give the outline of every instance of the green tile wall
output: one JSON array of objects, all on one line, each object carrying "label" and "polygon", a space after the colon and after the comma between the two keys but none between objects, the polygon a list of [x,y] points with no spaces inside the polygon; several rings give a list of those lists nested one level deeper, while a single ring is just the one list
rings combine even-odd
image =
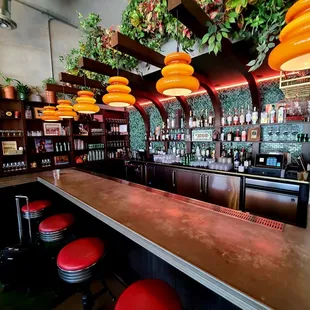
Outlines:
[{"label": "green tile wall", "polygon": [[[218,91],[220,100],[225,113],[229,110],[245,108],[249,105],[252,107],[251,95],[248,86],[243,86],[225,90]],[[130,135],[131,149],[136,150],[140,148],[145,148],[145,144],[144,140],[145,132],[143,120],[138,111],[134,109],[131,109],[129,114],[130,124]],[[282,92],[279,88],[279,84],[278,80],[260,82],[259,87],[261,94],[263,106],[267,104],[276,103],[285,98]],[[188,97],[187,100],[192,110],[200,116],[206,109],[214,111],[210,97],[206,94],[196,96]],[[149,105],[144,107],[150,118],[151,131],[153,132],[157,126],[162,126],[162,120],[159,112],[154,105]],[[167,101],[162,103],[169,114],[181,108],[180,103],[176,100]],[[273,147],[271,143],[265,143],[262,147],[262,151],[268,151]],[[289,149],[291,145],[281,145],[282,149]],[[230,144],[225,144],[225,148],[230,147]],[[298,152],[300,148],[296,151],[294,146],[294,153]],[[246,148],[247,148],[251,145],[245,144]],[[159,142],[158,144],[159,148],[161,145]]]}]

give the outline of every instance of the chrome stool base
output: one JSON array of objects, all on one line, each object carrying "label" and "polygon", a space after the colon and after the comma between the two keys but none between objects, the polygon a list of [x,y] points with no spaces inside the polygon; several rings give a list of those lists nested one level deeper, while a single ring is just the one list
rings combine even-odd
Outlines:
[{"label": "chrome stool base", "polygon": [[67,230],[61,230],[63,231],[49,232],[43,232],[39,231],[40,239],[45,242],[54,242],[62,240],[65,236],[65,231]]},{"label": "chrome stool base", "polygon": [[84,282],[92,278],[92,272],[96,264],[86,269],[73,271],[67,271],[63,270],[58,267],[58,273],[60,278],[64,281],[68,283],[79,283]]},{"label": "chrome stool base", "polygon": [[22,216],[23,218],[28,220],[30,217],[30,219],[34,219],[38,218],[43,217],[43,211],[35,211],[33,212],[22,212]]}]

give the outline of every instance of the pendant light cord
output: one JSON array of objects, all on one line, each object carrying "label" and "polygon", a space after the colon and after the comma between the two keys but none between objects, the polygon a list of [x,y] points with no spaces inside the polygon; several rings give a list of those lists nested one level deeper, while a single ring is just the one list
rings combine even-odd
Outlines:
[{"label": "pendant light cord", "polygon": [[116,62],[117,76],[119,76],[119,61],[118,48],[116,50]]},{"label": "pendant light cord", "polygon": [[176,12],[176,20],[177,18],[176,25],[176,32],[177,46],[177,52],[179,52],[179,36],[178,25],[179,21],[178,16],[179,18],[178,13],[178,9]]}]

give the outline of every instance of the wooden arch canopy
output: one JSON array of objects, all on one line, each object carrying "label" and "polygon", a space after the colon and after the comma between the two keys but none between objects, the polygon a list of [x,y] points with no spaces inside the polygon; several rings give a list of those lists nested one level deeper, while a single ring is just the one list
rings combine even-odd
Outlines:
[{"label": "wooden arch canopy", "polygon": [[[201,38],[208,32],[208,28],[206,25],[207,22],[213,22],[209,17],[200,7],[194,0],[168,0],[168,9],[170,13],[176,17],[187,27],[192,30],[195,35]],[[232,47],[232,43],[228,39],[222,38],[222,54],[234,67],[234,69],[244,76],[248,83],[251,94],[253,106],[260,110],[261,104],[261,96],[258,88],[258,84],[256,79],[254,75],[250,72],[248,72],[248,68],[246,66],[242,61],[239,56],[234,53]]]}]

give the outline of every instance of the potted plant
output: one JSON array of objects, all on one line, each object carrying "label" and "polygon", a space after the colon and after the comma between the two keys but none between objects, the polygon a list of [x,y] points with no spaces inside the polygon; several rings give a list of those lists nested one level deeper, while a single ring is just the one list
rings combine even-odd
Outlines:
[{"label": "potted plant", "polygon": [[17,83],[16,89],[17,89],[20,100],[28,100],[28,96],[30,91],[30,88],[26,85],[17,80],[15,80]]},{"label": "potted plant", "polygon": [[[45,90],[46,94],[46,102],[51,104],[55,104],[57,103],[56,94],[54,91],[51,91]],[[46,79],[42,81],[43,85],[43,89],[46,89],[46,85],[49,84],[56,84],[56,82],[54,78],[51,77]]]},{"label": "potted plant", "polygon": [[32,86],[34,87],[31,87],[31,93],[29,97],[30,102],[31,101],[38,102],[42,102],[42,98],[40,94],[40,88],[36,86]]},{"label": "potted plant", "polygon": [[1,74],[1,76],[5,83],[3,88],[4,98],[11,99],[15,99],[15,90],[14,86],[11,85],[14,80],[14,79],[7,77]]}]

